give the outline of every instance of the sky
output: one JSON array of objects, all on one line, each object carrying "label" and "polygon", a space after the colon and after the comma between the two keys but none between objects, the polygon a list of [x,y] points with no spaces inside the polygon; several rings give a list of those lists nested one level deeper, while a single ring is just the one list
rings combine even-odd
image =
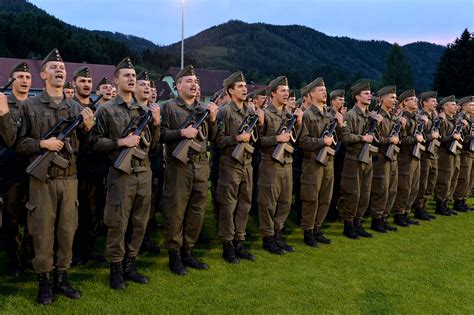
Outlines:
[{"label": "sky", "polygon": [[[385,40],[391,43],[397,42],[402,45],[418,41],[424,41],[445,45],[452,42],[467,28],[474,33],[474,0],[453,0],[449,1],[433,0],[274,0],[184,0],[184,32],[185,38],[196,34],[208,28],[228,21],[232,19],[252,23],[261,22],[270,24],[285,25],[297,24],[306,26],[331,36],[344,36],[357,39],[371,40]],[[66,1],[62,0],[29,0],[35,5],[67,23],[92,30],[102,30],[134,35],[145,38],[159,45],[168,45],[181,40],[181,18],[182,0],[132,0],[128,1],[96,0]]]}]

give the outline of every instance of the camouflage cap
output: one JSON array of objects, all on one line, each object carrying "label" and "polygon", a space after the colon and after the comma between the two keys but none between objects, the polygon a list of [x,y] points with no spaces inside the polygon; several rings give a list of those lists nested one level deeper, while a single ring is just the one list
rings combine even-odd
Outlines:
[{"label": "camouflage cap", "polygon": [[178,72],[175,78],[175,82],[176,81],[181,78],[185,76],[195,76],[196,74],[193,65],[192,66],[191,64],[186,66]]},{"label": "camouflage cap", "polygon": [[306,94],[310,92],[316,87],[321,86],[325,86],[325,83],[322,77],[318,77],[306,86],[307,92],[306,90]]},{"label": "camouflage cap", "polygon": [[248,93],[246,97],[246,100],[253,99],[255,96],[254,92],[250,92],[252,93]]},{"label": "camouflage cap", "polygon": [[337,97],[345,97],[345,90],[342,89],[338,89],[333,91],[330,93],[330,98],[333,99]]},{"label": "camouflage cap", "polygon": [[74,88],[71,81],[67,82],[66,82],[63,87],[63,89],[74,89]]},{"label": "camouflage cap", "polygon": [[57,61],[59,62],[63,62],[63,60],[59,53],[59,51],[56,47],[49,52],[49,53],[43,60],[41,64],[41,68],[42,68],[49,62]]},{"label": "camouflage cap", "polygon": [[290,90],[289,97],[296,97],[295,90]]},{"label": "camouflage cap", "polygon": [[368,89],[370,92],[370,83],[368,82],[362,82],[354,84],[351,88],[352,93],[352,97],[354,97],[359,94],[363,91],[367,91]]},{"label": "camouflage cap", "polygon": [[99,82],[97,85],[96,90],[99,90],[101,85],[111,84],[110,85],[113,83],[106,77],[103,77]]},{"label": "camouflage cap", "polygon": [[223,85],[224,89],[228,89],[231,85],[236,83],[239,82],[245,82],[245,79],[243,73],[240,71],[239,71],[232,73],[230,76],[223,80]]},{"label": "camouflage cap", "polygon": [[87,78],[91,78],[91,75],[90,70],[88,66],[84,66],[75,70],[73,74],[73,78],[74,80],[79,76]]},{"label": "camouflage cap", "polygon": [[300,89],[300,93],[302,96],[306,96],[308,93],[307,85],[305,86]]},{"label": "camouflage cap", "polygon": [[389,94],[396,94],[396,86],[392,85],[393,86],[387,86],[383,87],[377,91],[377,96],[380,97]]},{"label": "camouflage cap", "polygon": [[439,105],[441,107],[442,107],[448,103],[452,102],[456,102],[455,96],[453,95],[449,95],[451,96],[444,97],[444,98],[440,100]]},{"label": "camouflage cap", "polygon": [[433,91],[429,91],[421,93],[418,97],[420,101],[420,103],[424,101],[425,100],[432,98],[437,98],[437,92]]},{"label": "camouflage cap", "polygon": [[398,100],[400,103],[402,102],[406,99],[411,97],[415,97],[416,95],[415,90],[413,89],[409,89],[400,94],[399,98],[398,96]]},{"label": "camouflage cap", "polygon": [[30,69],[27,63],[28,62],[20,62],[20,63],[13,66],[10,72],[10,77],[12,77],[13,73],[18,72],[26,72],[31,73]]},{"label": "camouflage cap", "polygon": [[459,106],[462,106],[472,102],[474,102],[474,96],[467,96],[465,97],[460,99],[458,103]]},{"label": "camouflage cap", "polygon": [[152,88],[156,88],[156,85],[154,80],[150,80],[150,87]]},{"label": "camouflage cap", "polygon": [[262,89],[258,89],[253,92],[255,98],[256,95],[257,96],[266,96],[267,91],[266,90],[265,88],[260,88]]},{"label": "camouflage cap", "polygon": [[141,72],[136,76],[136,80],[138,81],[141,80],[146,81],[150,81],[150,79],[148,75],[147,71],[143,71]]},{"label": "camouflage cap", "polygon": [[279,86],[288,86],[288,80],[286,76],[279,76],[270,82],[269,85],[270,92],[273,91],[275,91],[278,87]]},{"label": "camouflage cap", "polygon": [[121,69],[135,69],[134,66],[131,61],[130,57],[126,57],[123,59],[116,65],[114,73],[115,74]]}]

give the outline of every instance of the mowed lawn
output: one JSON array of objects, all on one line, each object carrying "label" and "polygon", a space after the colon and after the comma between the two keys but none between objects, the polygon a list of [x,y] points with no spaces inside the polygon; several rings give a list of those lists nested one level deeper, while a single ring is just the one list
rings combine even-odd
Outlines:
[{"label": "mowed lawn", "polygon": [[[431,222],[408,228],[401,228],[399,232],[387,234],[376,234],[373,239],[350,240],[342,236],[342,222],[332,223],[325,228],[326,235],[333,239],[333,244],[314,249],[305,246],[302,241],[302,231],[295,225],[294,214],[290,216],[288,224],[288,242],[296,247],[296,252],[282,256],[275,256],[261,250],[261,241],[257,236],[257,228],[255,216],[249,222],[251,250],[258,256],[255,262],[241,261],[240,265],[229,265],[221,259],[221,245],[216,236],[216,224],[211,209],[206,218],[204,233],[211,241],[198,246],[197,255],[211,266],[208,271],[190,270],[187,276],[182,277],[171,274],[167,268],[168,259],[165,250],[157,257],[146,254],[139,258],[139,270],[151,278],[148,285],[129,284],[125,291],[114,291],[108,288],[108,264],[92,263],[70,271],[70,282],[82,291],[81,300],[70,300],[61,296],[50,306],[38,306],[35,301],[37,290],[36,276],[30,272],[16,281],[0,275],[0,312],[11,314],[75,314],[186,313],[190,314],[211,313],[232,313],[236,314],[257,313],[406,313],[413,314],[436,313],[474,314],[474,212],[462,213],[454,217],[439,217]],[[0,273],[4,274],[6,270],[6,253],[0,253]],[[157,240],[163,241],[163,230],[158,230]]]}]

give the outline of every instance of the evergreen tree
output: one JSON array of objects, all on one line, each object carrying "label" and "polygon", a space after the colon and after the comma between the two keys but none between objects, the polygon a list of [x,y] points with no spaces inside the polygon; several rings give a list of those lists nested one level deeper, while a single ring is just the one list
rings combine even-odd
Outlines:
[{"label": "evergreen tree", "polygon": [[411,64],[405,60],[404,54],[401,48],[396,42],[388,52],[386,59],[386,67],[384,72],[382,76],[382,81],[384,85],[397,85],[397,90],[401,92],[411,88],[413,88],[413,76],[411,66]]}]

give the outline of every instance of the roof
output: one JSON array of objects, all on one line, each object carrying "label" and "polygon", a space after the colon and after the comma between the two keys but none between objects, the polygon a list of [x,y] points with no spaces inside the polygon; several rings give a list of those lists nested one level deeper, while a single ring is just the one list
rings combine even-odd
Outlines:
[{"label": "roof", "polygon": [[[42,60],[21,59],[13,58],[0,58],[0,87],[4,86],[8,81],[10,71],[13,67],[15,65],[23,61],[27,62],[30,68],[32,76],[32,84],[31,89],[43,89],[44,85],[43,81],[39,76]],[[114,65],[107,65],[95,64],[81,63],[65,62],[67,76],[66,81],[72,81],[73,77],[73,72],[78,68],[82,66],[88,66],[91,72],[93,81],[93,88],[95,88],[95,84],[97,83],[105,76],[112,80],[114,75],[115,67]]]},{"label": "roof", "polygon": [[155,84],[157,92],[157,100],[161,101],[162,100],[166,100],[170,99],[172,92],[171,88],[170,87],[167,82],[163,81],[155,81]]},{"label": "roof", "polygon": [[[219,70],[199,69],[195,69],[196,75],[200,82],[201,94],[205,96],[213,95],[217,91],[223,87],[223,80],[227,78],[232,72],[228,70]],[[168,75],[173,76],[173,80],[177,74],[181,69],[178,67],[170,67],[164,76]]]}]

